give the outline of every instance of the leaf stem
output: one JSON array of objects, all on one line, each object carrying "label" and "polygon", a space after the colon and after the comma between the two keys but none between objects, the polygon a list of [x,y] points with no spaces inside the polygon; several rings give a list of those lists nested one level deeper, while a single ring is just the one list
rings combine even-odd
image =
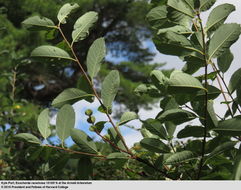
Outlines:
[{"label": "leaf stem", "polygon": [[[208,91],[205,91],[204,106],[204,119],[205,117],[204,124],[204,133],[202,145],[201,157],[200,161],[197,175],[197,179],[199,180],[201,175],[201,171],[203,166],[204,157],[205,153],[206,140],[207,136],[207,126],[208,106],[207,107],[208,101]],[[207,77],[208,73],[208,68],[207,53],[206,49],[205,34],[201,18],[199,12],[197,12],[197,16],[198,16],[201,28],[202,37],[203,49],[203,57],[205,61],[205,89],[207,89],[208,85],[208,81]]]},{"label": "leaf stem", "polygon": [[100,155],[88,153],[84,152],[76,151],[68,149],[61,147],[54,146],[50,145],[44,145],[44,146],[56,149],[63,150],[70,153],[76,154],[80,154],[89,156],[98,157],[106,158],[106,156],[104,155]]},{"label": "leaf stem", "polygon": [[[84,75],[84,76],[90,85],[92,89],[95,96],[101,105],[104,106],[97,92],[94,87],[92,82],[85,71],[80,62],[72,46],[68,41],[63,32],[60,26],[60,22],[58,25],[58,29],[60,32],[65,42],[66,42],[70,49],[75,59],[81,70],[81,71]],[[106,114],[107,118],[108,116],[109,121],[113,127],[123,144],[128,152],[130,152],[128,146],[127,146],[125,141],[123,137],[120,133],[118,129],[114,123],[111,117],[107,111]]]}]

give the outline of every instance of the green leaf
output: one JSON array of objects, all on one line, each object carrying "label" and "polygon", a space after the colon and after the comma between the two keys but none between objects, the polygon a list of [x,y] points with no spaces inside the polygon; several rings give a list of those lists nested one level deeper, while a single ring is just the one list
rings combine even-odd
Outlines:
[{"label": "green leaf", "polygon": [[173,154],[169,157],[168,157],[164,163],[170,165],[168,164],[172,165],[170,164],[176,164],[188,161],[192,159],[196,159],[195,158],[194,154],[190,151],[181,151],[183,152],[178,152]]},{"label": "green leaf", "polygon": [[168,1],[167,5],[171,7],[177,11],[188,16],[192,18],[194,18],[194,12],[189,5],[191,4],[187,4],[188,0],[168,0]]},{"label": "green leaf", "polygon": [[[110,140],[116,145],[120,148],[125,150],[125,147],[123,143],[117,133],[113,127],[108,129],[108,133],[110,137]],[[115,151],[116,151],[116,149],[112,149]]]},{"label": "green leaf", "polygon": [[[216,127],[217,127],[218,123],[218,120],[215,113],[213,106],[213,102],[212,100],[208,100],[207,111],[208,111],[207,116],[207,126],[208,130],[210,130]],[[191,104],[193,108],[193,109],[200,117],[200,121],[204,126],[204,119],[201,118],[205,118],[204,113],[205,113],[204,109],[205,111],[205,106],[203,105],[205,105],[203,101],[195,101],[191,102]]]},{"label": "green leaf", "polygon": [[231,47],[230,46],[238,40],[239,36],[241,33],[241,28],[239,24],[233,23],[231,24],[224,24],[217,29],[214,34],[210,41],[208,49],[209,59],[209,60],[213,58],[219,57],[221,55],[227,50]]},{"label": "green leaf", "polygon": [[46,139],[51,135],[50,122],[49,113],[49,109],[47,108],[43,110],[38,117],[37,125],[40,132],[42,136]]},{"label": "green leaf", "polygon": [[91,158],[89,157],[81,157],[78,162],[77,170],[78,172],[78,179],[81,180],[91,180],[93,176],[93,165],[91,161]]},{"label": "green leaf", "polygon": [[170,121],[176,124],[181,124],[188,121],[192,120],[196,118],[196,115],[191,112],[185,110],[179,109],[171,109],[169,110],[168,110],[159,115],[158,115],[157,119],[161,121],[162,122]]},{"label": "green leaf", "polygon": [[98,131],[100,134],[101,132],[105,126],[106,121],[101,121],[94,124],[94,125],[90,127],[90,130],[93,131]]},{"label": "green leaf", "polygon": [[167,86],[168,82],[169,79],[161,72],[163,71],[157,70],[153,70],[150,75],[152,81],[155,85],[156,87],[162,91],[166,91],[165,90]]},{"label": "green leaf", "polygon": [[100,38],[96,40],[95,40],[91,46],[88,52],[87,59],[87,70],[92,80],[96,76],[100,69],[102,61],[104,60],[106,54],[106,50],[104,38]]},{"label": "green leaf", "polygon": [[179,56],[188,55],[194,51],[198,51],[199,53],[199,50],[195,49],[192,44],[185,36],[171,31],[167,31],[166,33],[162,33],[155,38],[154,37],[154,42],[159,52],[165,54],[170,55],[174,55]]},{"label": "green leaf", "polygon": [[201,11],[205,11],[208,10],[215,4],[216,0],[199,0],[200,2],[200,7],[199,7]]},{"label": "green leaf", "polygon": [[153,134],[158,136],[163,139],[167,140],[167,134],[165,130],[165,129],[160,121],[153,119],[148,119],[144,121],[141,122],[143,122],[143,126],[141,126],[145,128]]},{"label": "green leaf", "polygon": [[235,159],[234,166],[233,175],[233,179],[236,180],[240,180],[241,178],[241,146],[240,146],[236,156]]},{"label": "green leaf", "polygon": [[147,19],[151,26],[155,29],[157,29],[163,26],[167,21],[167,7],[165,6],[159,6],[157,7],[156,7],[150,10],[150,11],[146,16]]},{"label": "green leaf", "polygon": [[228,88],[231,93],[233,93],[239,86],[241,79],[241,68],[237,70],[236,70],[231,77]]},{"label": "green leaf", "polygon": [[199,80],[192,76],[188,74],[184,73],[180,71],[175,71],[171,74],[169,82],[168,91],[171,93],[195,93],[200,90],[202,89],[205,90],[201,83],[200,84]]},{"label": "green leaf", "polygon": [[107,157],[107,159],[128,159],[128,154],[121,152],[116,152],[114,153],[110,153]]},{"label": "green leaf", "polygon": [[128,122],[132,120],[138,119],[138,115],[134,112],[126,112],[121,116],[120,123],[119,121],[118,125],[123,125]]},{"label": "green leaf", "polygon": [[191,31],[190,30],[190,29],[184,26],[178,25],[170,27],[166,28],[163,28],[158,30],[157,35],[164,34],[162,33],[170,32],[170,31],[178,34],[185,35],[189,35],[193,32]]},{"label": "green leaf", "polygon": [[48,30],[55,29],[57,28],[53,22],[53,21],[45,17],[34,16],[29,18],[28,18],[22,22],[23,26],[30,30]]},{"label": "green leaf", "polygon": [[165,122],[165,127],[167,132],[169,136],[169,138],[171,138],[172,140],[173,136],[173,135],[175,131],[177,126],[172,122],[168,121],[169,122]]},{"label": "green leaf", "polygon": [[119,72],[116,70],[112,70],[105,78],[102,84],[101,92],[101,96],[104,106],[108,109],[112,107],[112,103],[114,100],[119,88],[120,82]]},{"label": "green leaf", "polygon": [[217,62],[219,68],[221,72],[225,73],[230,67],[231,64],[234,58],[234,57],[231,51],[229,50],[231,49],[229,49],[225,51],[222,55],[218,57]]},{"label": "green leaf", "polygon": [[218,155],[224,152],[233,148],[237,143],[238,142],[224,142],[224,143],[218,146],[208,155],[207,159],[209,159]]},{"label": "green leaf", "polygon": [[214,31],[225,22],[225,21],[231,12],[235,11],[235,6],[231,4],[226,4],[228,3],[217,6],[213,9],[209,15],[205,30],[210,34]]},{"label": "green leaf", "polygon": [[65,90],[61,93],[53,100],[52,105],[52,106],[57,107],[61,107],[66,104],[73,104],[79,101],[80,100],[85,99],[87,101],[91,102],[93,98],[94,95],[93,94],[89,94],[84,91],[74,88],[70,88]]},{"label": "green leaf", "polygon": [[[209,85],[207,86],[208,94],[208,99],[216,99],[221,93],[221,91],[217,88],[214,86]],[[195,98],[193,99],[196,100],[204,100],[204,98],[206,94],[204,90],[199,90],[201,91],[198,91]]]},{"label": "green leaf", "polygon": [[168,146],[161,141],[155,138],[145,138],[140,141],[141,146],[149,151],[159,153],[166,153],[170,152],[170,150]]},{"label": "green leaf", "polygon": [[72,40],[73,38],[72,45],[75,42],[85,39],[89,34],[90,29],[91,29],[98,19],[98,13],[93,11],[91,11],[86,13],[77,20],[74,25],[74,29],[72,33]]},{"label": "green leaf", "polygon": [[36,58],[40,58],[48,59],[52,61],[57,60],[57,61],[61,60],[68,61],[74,61],[74,59],[70,57],[68,53],[65,51],[57,47],[52,46],[48,45],[43,45],[34,49],[31,53],[31,57]]},{"label": "green leaf", "polygon": [[98,153],[97,148],[94,142],[84,131],[76,129],[71,129],[71,137],[76,144],[80,147],[80,151],[83,152],[94,154]]},{"label": "green leaf", "polygon": [[64,105],[59,111],[57,115],[56,124],[56,132],[58,136],[61,140],[63,142],[64,140],[70,136],[70,132],[73,127],[74,129],[75,121],[75,114],[74,110],[71,105],[66,104],[68,105]]},{"label": "green leaf", "polygon": [[214,130],[216,132],[217,132],[223,135],[233,136],[237,136],[241,135],[241,117],[240,115],[235,117],[234,118],[223,121],[220,121],[218,124],[217,128],[211,129]]},{"label": "green leaf", "polygon": [[192,126],[188,125],[177,134],[177,138],[181,138],[194,137],[203,137],[204,135],[204,128],[200,126]]},{"label": "green leaf", "polygon": [[29,143],[36,144],[40,145],[41,143],[41,141],[35,136],[31,134],[27,133],[21,133],[14,135],[14,139],[24,141]]},{"label": "green leaf", "polygon": [[57,16],[58,19],[61,24],[66,24],[66,20],[71,13],[72,12],[78,8],[79,8],[79,5],[76,3],[73,4],[67,3],[63,5],[60,9]]}]

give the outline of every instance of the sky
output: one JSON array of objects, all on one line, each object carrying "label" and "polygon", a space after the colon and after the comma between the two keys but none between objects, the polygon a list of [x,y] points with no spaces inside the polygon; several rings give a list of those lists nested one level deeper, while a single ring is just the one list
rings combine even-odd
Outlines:
[{"label": "sky", "polygon": [[[93,133],[89,131],[89,125],[86,121],[87,117],[84,113],[86,109],[90,108],[94,110],[94,115],[98,121],[107,121],[107,117],[103,114],[95,110],[98,108],[99,104],[97,101],[91,104],[85,101],[80,101],[73,105],[76,113],[76,120],[75,127],[84,131],[90,136],[96,140],[100,139]],[[180,70],[184,66],[184,62],[181,61],[178,57],[165,55],[158,53],[154,45],[151,41],[147,41],[142,45],[151,49],[156,55],[153,62],[157,62],[161,63],[166,62],[166,65],[162,68],[166,69],[170,69],[174,68]],[[231,50],[234,55],[234,60],[230,68],[226,74],[225,72],[225,79],[228,85],[229,80],[232,75],[234,71],[241,67],[240,61],[241,59],[240,46],[241,48],[241,38],[231,48]],[[241,4],[240,0],[218,0],[214,6],[215,7],[218,5],[225,3],[229,3],[236,6],[236,11],[231,14],[226,21],[226,23],[241,23]],[[139,131],[134,130],[121,125],[120,129],[125,139],[128,146],[131,147],[135,142],[139,142],[143,138]],[[147,110],[141,109],[138,114],[141,119],[144,120],[148,118],[153,118],[161,111],[156,104],[152,110]],[[220,104],[221,101],[224,101],[222,97],[219,96],[214,106],[215,111],[220,115],[223,115],[226,108],[224,104]],[[141,128],[141,124],[139,120],[133,120],[127,124],[137,127],[135,128]],[[205,23],[208,17],[210,10],[201,15],[202,19]],[[73,143],[70,137],[66,141],[67,144],[70,145]],[[110,125],[107,125],[103,131],[103,134],[105,134]],[[110,56],[112,55],[107,55],[107,59],[116,59]],[[204,72],[202,70],[196,74],[200,74]],[[114,60],[117,62],[121,61],[121,57],[118,60]]]}]

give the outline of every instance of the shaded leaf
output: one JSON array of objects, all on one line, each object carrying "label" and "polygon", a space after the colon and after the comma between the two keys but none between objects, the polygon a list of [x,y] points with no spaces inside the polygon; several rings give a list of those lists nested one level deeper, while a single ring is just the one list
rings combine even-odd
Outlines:
[{"label": "shaded leaf", "polygon": [[114,100],[119,88],[120,81],[119,72],[116,70],[112,70],[105,78],[102,84],[101,92],[101,96],[104,106],[108,109],[112,107],[112,103]]},{"label": "shaded leaf", "polygon": [[58,19],[61,24],[65,24],[66,22],[66,20],[71,13],[72,12],[78,8],[79,8],[79,5],[76,3],[73,4],[67,3],[63,5],[60,9],[57,16]]},{"label": "shaded leaf", "polygon": [[30,30],[47,30],[56,29],[56,27],[52,20],[49,19],[45,17],[34,16],[29,18],[28,18],[22,22],[23,26]]},{"label": "shaded leaf", "polygon": [[160,121],[153,119],[148,119],[144,121],[141,122],[143,122],[143,126],[141,126],[145,128],[153,134],[159,136],[161,138],[166,140],[167,138],[167,134],[165,130],[165,129]]},{"label": "shaded leaf", "polygon": [[220,56],[221,55],[230,48],[231,45],[237,41],[241,32],[241,28],[239,24],[233,23],[231,24],[224,24],[217,29],[214,34],[210,41],[208,49],[209,59],[215,58]]},{"label": "shaded leaf", "polygon": [[23,141],[34,144],[39,144],[40,146],[41,142],[36,136],[35,136],[31,134],[27,133],[20,133],[15,135],[14,134],[14,139],[18,140]]},{"label": "shaded leaf", "polygon": [[59,111],[57,115],[56,124],[56,132],[58,136],[61,140],[62,142],[71,135],[70,134],[71,129],[73,129],[75,124],[75,113],[73,107],[67,104],[68,105],[64,105]]},{"label": "shaded leaf", "polygon": [[101,121],[94,124],[94,125],[90,127],[90,130],[93,131],[98,131],[100,134],[101,132],[105,126],[106,121]]},{"label": "shaded leaf", "polygon": [[[208,94],[208,99],[216,99],[221,93],[221,91],[217,88],[214,86],[209,85],[207,86]],[[199,90],[201,91],[198,91],[195,98],[193,99],[196,100],[204,100],[204,98],[206,94],[204,90]]]},{"label": "shaded leaf", "polygon": [[195,158],[194,154],[190,151],[181,151],[183,152],[178,152],[173,154],[166,159],[165,164],[176,164],[188,161],[192,159],[196,159]]},{"label": "shaded leaf", "polygon": [[103,61],[106,54],[106,50],[104,38],[100,38],[96,40],[95,40],[89,49],[87,56],[87,63],[86,61],[87,66],[87,70],[92,80],[96,76],[100,69],[102,61]]},{"label": "shaded leaf", "polygon": [[49,113],[49,109],[47,108],[45,109],[39,114],[37,124],[39,130],[41,134],[45,139],[49,137],[51,135],[50,120]]},{"label": "shaded leaf", "polygon": [[209,9],[215,4],[216,0],[199,0],[200,2],[200,7],[199,7],[201,11],[205,11]]},{"label": "shaded leaf", "polygon": [[128,154],[121,152],[116,152],[114,153],[110,153],[107,157],[107,159],[128,159]]},{"label": "shaded leaf", "polygon": [[119,121],[118,125],[123,125],[128,122],[132,120],[138,119],[138,115],[134,112],[126,112],[121,116],[120,123]]},{"label": "shaded leaf", "polygon": [[[108,129],[108,133],[110,137],[110,140],[116,145],[120,148],[125,150],[125,147],[117,133],[113,127]],[[118,150],[114,149],[112,150],[116,151]]]},{"label": "shaded leaf", "polygon": [[165,144],[161,141],[155,138],[145,138],[140,141],[141,146],[149,151],[153,152],[162,153],[166,153],[170,152],[170,148]]},{"label": "shaded leaf", "polygon": [[237,70],[236,70],[231,77],[228,87],[229,91],[232,93],[236,90],[240,83],[241,79],[241,68]]},{"label": "shaded leaf", "polygon": [[196,118],[196,115],[191,112],[181,109],[172,109],[168,110],[159,115],[158,115],[157,119],[161,121],[162,122],[170,121],[176,124],[181,124],[188,121],[192,120]]},{"label": "shaded leaf", "polygon": [[77,167],[78,175],[78,179],[83,180],[91,180],[93,176],[93,165],[91,161],[90,157],[81,157],[78,162],[78,169]]},{"label": "shaded leaf", "polygon": [[203,137],[204,135],[204,128],[200,126],[190,126],[188,125],[177,134],[177,138],[181,138],[194,137]]},{"label": "shaded leaf", "polygon": [[228,50],[224,52],[221,56],[219,56],[217,60],[218,68],[219,68],[221,72],[225,73],[229,68],[234,58],[234,57],[231,51],[228,48]]},{"label": "shaded leaf", "polygon": [[240,180],[241,178],[241,146],[240,146],[236,156],[235,159],[234,165],[233,178],[235,180]]},{"label": "shaded leaf", "polygon": [[94,96],[93,94],[89,94],[84,91],[74,88],[70,88],[65,90],[61,93],[53,100],[52,105],[53,106],[57,107],[61,107],[66,104],[73,104],[79,101],[80,100],[84,99],[90,102],[92,102]]},{"label": "shaded leaf", "polygon": [[241,116],[236,116],[236,117],[224,121],[220,121],[218,124],[217,128],[212,129],[214,130],[214,131],[219,133],[223,135],[233,136],[237,136],[241,135]]},{"label": "shaded leaf", "polygon": [[224,142],[224,143],[218,146],[208,155],[207,159],[209,159],[222,153],[233,148],[236,144],[238,142]]},{"label": "shaded leaf", "polygon": [[78,19],[77,20],[74,25],[74,29],[72,33],[72,40],[73,38],[72,44],[77,41],[85,39],[89,34],[89,30],[91,29],[98,19],[98,13],[93,11],[91,11],[86,13]]},{"label": "shaded leaf", "polygon": [[84,131],[76,129],[71,129],[71,137],[75,143],[79,146],[80,150],[81,151],[83,152],[95,154],[98,153],[97,148],[94,142]]}]

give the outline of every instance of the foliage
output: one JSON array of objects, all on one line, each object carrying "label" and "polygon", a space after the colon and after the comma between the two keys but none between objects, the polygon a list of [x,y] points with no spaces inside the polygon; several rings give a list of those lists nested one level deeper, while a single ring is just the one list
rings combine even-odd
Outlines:
[{"label": "foliage", "polygon": [[[235,101],[232,93],[236,91],[238,100],[240,89],[237,82],[239,79],[239,70],[235,72],[228,87],[223,77],[228,68],[218,70],[221,63],[219,57],[230,51],[230,47],[238,40],[241,30],[239,24],[224,24],[225,20],[234,9],[232,5],[225,4],[215,8],[211,11],[206,28],[203,24],[201,13],[211,8],[216,1],[198,0],[167,0],[160,5],[153,1],[156,6],[148,13],[147,17],[153,25],[153,33],[155,45],[161,53],[178,56],[188,64],[180,71],[175,70],[167,72],[156,70],[150,72],[150,81],[139,85],[135,91],[139,96],[144,94],[160,99],[160,111],[154,119],[140,120],[143,124],[141,130],[143,139],[132,147],[128,147],[120,130],[121,125],[139,117],[133,112],[125,112],[118,123],[114,122],[111,115],[114,100],[118,93],[120,86],[119,72],[115,70],[109,71],[101,82],[101,95],[98,93],[93,79],[97,76],[105,51],[101,51],[94,43],[89,50],[89,55],[95,51],[96,59],[86,62],[87,71],[78,58],[74,47],[75,43],[82,43],[88,36],[97,20],[97,12],[88,12],[76,20],[71,38],[67,38],[63,29],[62,18],[54,27],[64,40],[65,48],[48,46],[37,47],[31,54],[33,58],[43,58],[47,61],[55,60],[59,64],[66,56],[69,64],[75,63],[83,74],[85,81],[84,85],[75,90],[69,90],[56,98],[62,104],[57,104],[60,108],[57,114],[57,123],[51,132],[56,131],[61,143],[54,145],[43,142],[43,138],[31,133],[21,132],[13,136],[14,142],[22,143],[31,153],[22,152],[29,160],[43,158],[41,165],[36,166],[36,173],[42,175],[46,179],[58,178],[62,170],[69,174],[71,170],[78,170],[68,179],[95,179],[94,170],[99,167],[111,168],[117,173],[124,169],[124,177],[134,179],[188,180],[212,180],[217,179],[228,180],[232,179],[240,180],[240,137],[240,112],[239,101]],[[96,142],[83,131],[74,128],[75,114],[73,109],[69,103],[73,104],[81,98],[87,98],[81,94],[91,94],[101,105],[99,111],[105,114],[108,120],[96,122],[93,111],[86,109],[87,121],[90,125],[90,130],[100,137],[102,142]],[[217,116],[212,103],[222,94],[227,105],[227,112],[224,117]],[[39,115],[39,129],[45,139],[50,126],[46,123],[50,118],[45,110]],[[64,14],[71,18],[72,8],[65,4],[57,15]],[[70,136],[75,143],[72,147],[67,147],[64,142]],[[196,77],[192,74],[204,67],[204,75]],[[191,126],[188,122],[195,119],[200,122],[195,126]],[[228,102],[222,85],[224,85],[228,95],[232,101]],[[210,84],[215,80],[219,80],[219,86],[215,87]],[[106,134],[102,129],[106,127],[105,123],[111,125]],[[187,126],[176,134],[181,125]],[[25,22],[32,29],[32,23]],[[177,140],[183,138],[189,138],[186,140]],[[158,21],[163,24],[157,26]],[[213,70],[210,74],[209,67]],[[46,30],[50,29],[47,24]],[[97,176],[102,177],[99,172]],[[195,66],[196,62],[201,63]]]}]

